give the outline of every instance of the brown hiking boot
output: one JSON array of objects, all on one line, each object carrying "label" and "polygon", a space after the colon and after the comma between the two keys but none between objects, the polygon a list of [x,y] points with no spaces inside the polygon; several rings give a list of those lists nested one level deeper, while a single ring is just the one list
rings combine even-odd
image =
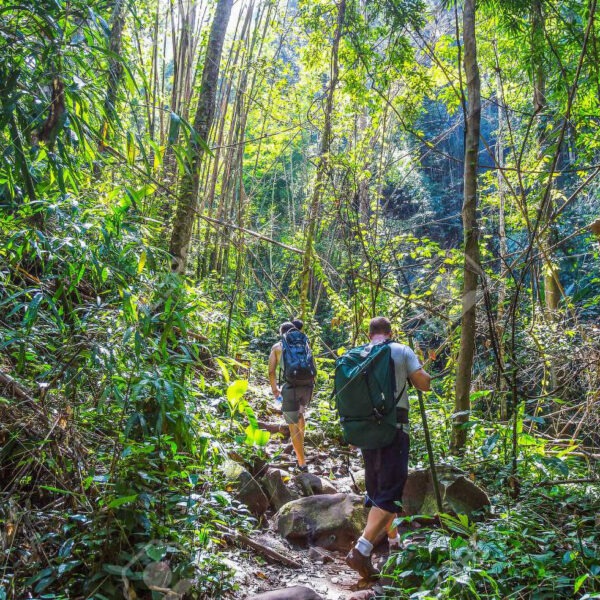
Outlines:
[{"label": "brown hiking boot", "polygon": [[380,573],[372,564],[370,556],[365,556],[354,547],[347,555],[345,559],[346,564],[352,569],[358,572],[361,577],[365,579],[375,579],[379,577]]}]

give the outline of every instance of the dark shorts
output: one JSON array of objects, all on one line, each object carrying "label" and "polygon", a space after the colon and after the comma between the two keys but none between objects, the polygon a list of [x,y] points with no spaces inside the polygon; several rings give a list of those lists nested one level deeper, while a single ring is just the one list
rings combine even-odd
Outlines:
[{"label": "dark shorts", "polygon": [[282,397],[282,410],[285,421],[289,424],[297,424],[301,415],[303,415],[312,398],[313,385],[291,387],[288,383],[284,383],[281,391]]},{"label": "dark shorts", "polygon": [[371,450],[362,450],[365,466],[365,479],[367,495],[365,502],[366,507],[374,506],[391,513],[399,513],[404,487],[408,474],[408,460],[410,444],[409,435],[399,428],[392,444],[383,448]]}]

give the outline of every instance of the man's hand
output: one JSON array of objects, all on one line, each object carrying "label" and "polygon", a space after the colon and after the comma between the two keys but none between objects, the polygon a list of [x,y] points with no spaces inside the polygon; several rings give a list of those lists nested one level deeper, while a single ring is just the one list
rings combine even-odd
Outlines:
[{"label": "man's hand", "polygon": [[421,391],[428,391],[431,389],[430,386],[431,376],[422,368],[410,374],[409,378],[411,382],[415,388]]},{"label": "man's hand", "polygon": [[281,394],[281,388],[277,387],[273,389],[272,388],[273,395],[276,401],[278,398]]}]

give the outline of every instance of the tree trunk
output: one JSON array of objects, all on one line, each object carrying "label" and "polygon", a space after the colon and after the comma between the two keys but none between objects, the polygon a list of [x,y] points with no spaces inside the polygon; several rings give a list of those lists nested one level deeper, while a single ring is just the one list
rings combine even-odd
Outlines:
[{"label": "tree trunk", "polygon": [[211,27],[203,69],[199,100],[193,124],[195,135],[191,136],[190,141],[188,165],[183,175],[179,202],[170,241],[170,251],[172,258],[172,270],[178,273],[184,273],[186,265],[192,230],[197,208],[201,165],[204,153],[203,146],[207,141],[214,117],[220,64],[225,35],[231,11],[233,0],[218,0],[215,14]]},{"label": "tree trunk", "polygon": [[[497,304],[496,325],[496,333],[498,344],[499,362],[504,365],[504,330],[505,306],[507,291],[506,285],[508,252],[505,217],[506,193],[506,184],[503,170],[505,166],[504,155],[504,139],[508,125],[508,117],[506,113],[506,107],[500,66],[498,58],[496,40],[494,45],[496,60],[496,88],[498,127],[496,150],[497,180],[499,201],[498,228],[500,267],[500,274]],[[507,397],[505,391],[506,386],[504,378],[500,375],[499,379],[500,393],[500,419],[505,422],[508,417]]]},{"label": "tree trunk", "polygon": [[[546,120],[542,117],[547,105],[546,98],[546,79],[543,61],[544,32],[545,22],[542,5],[542,0],[533,0],[531,10],[531,48],[533,83],[533,102],[534,112],[540,116],[537,131],[537,139],[539,155],[543,156],[544,151],[546,128]],[[552,257],[545,248],[554,244],[557,240],[556,228],[550,223],[547,234],[540,239],[542,259],[545,264],[543,269],[544,295],[544,301],[547,313],[551,317],[558,307],[561,295],[561,288],[557,265],[552,261]],[[542,217],[542,227],[548,223],[554,208],[554,202],[549,198]]]},{"label": "tree trunk", "polygon": [[455,394],[455,414],[453,420],[451,450],[455,452],[460,451],[465,444],[467,431],[464,426],[468,419],[470,408],[470,392],[475,345],[476,323],[476,296],[479,272],[481,271],[479,252],[477,212],[477,180],[481,111],[480,84],[479,72],[477,63],[475,25],[475,0],[465,0],[463,16],[464,67],[467,84],[467,115],[465,127],[464,174],[464,192],[462,212],[464,235],[464,250],[465,254],[460,348],[457,367]]},{"label": "tree trunk", "polygon": [[115,0],[113,7],[112,20],[109,42],[110,57],[108,63],[108,76],[107,89],[104,101],[104,113],[99,149],[102,152],[104,145],[108,143],[110,139],[110,131],[114,126],[114,122],[117,116],[116,106],[118,90],[123,74],[124,68],[121,58],[123,30],[125,25],[125,0]]},{"label": "tree trunk", "polygon": [[345,17],[346,1],[340,0],[338,9],[337,24],[332,45],[331,62],[331,78],[326,100],[324,124],[317,162],[317,168],[313,192],[309,206],[306,238],[301,277],[300,304],[300,312],[302,320],[306,317],[310,283],[311,267],[314,251],[314,240],[317,227],[317,223],[325,181],[325,176],[328,168],[332,129],[332,115],[334,95],[338,80],[339,73],[338,60],[339,46]]}]

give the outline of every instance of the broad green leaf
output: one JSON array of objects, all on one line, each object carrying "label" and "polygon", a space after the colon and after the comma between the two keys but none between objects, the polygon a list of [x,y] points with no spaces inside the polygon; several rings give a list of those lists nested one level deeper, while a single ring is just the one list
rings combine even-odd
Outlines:
[{"label": "broad green leaf", "polygon": [[575,580],[574,589],[574,593],[576,594],[588,578],[590,574],[586,573],[579,577]]},{"label": "broad green leaf", "polygon": [[226,383],[229,383],[230,379],[229,371],[225,363],[221,358],[215,356],[215,360],[219,366],[221,370],[224,379]]},{"label": "broad green leaf", "polygon": [[152,546],[146,549],[146,555],[154,561],[158,561],[162,560],[165,556],[167,552],[167,548],[161,545],[159,546]]},{"label": "broad green leaf", "polygon": [[109,508],[116,508],[123,505],[133,502],[138,498],[138,494],[133,494],[135,495],[124,496],[116,498],[110,502],[107,506]]},{"label": "broad green leaf", "polygon": [[270,432],[249,425],[245,430],[246,436],[245,443],[248,445],[254,445],[262,447],[267,444],[270,438]]},{"label": "broad green leaf", "polygon": [[126,151],[127,161],[129,165],[133,165],[135,163],[136,153],[136,146],[134,137],[131,132],[127,132],[126,141]]},{"label": "broad green leaf", "polygon": [[176,143],[178,137],[181,124],[181,118],[176,113],[172,112],[170,114],[169,128],[168,137],[168,143],[171,145]]},{"label": "broad green leaf", "polygon": [[146,262],[147,256],[147,255],[146,251],[143,251],[140,256],[138,263],[137,270],[137,274],[139,275],[143,270]]},{"label": "broad green leaf", "polygon": [[227,398],[232,404],[239,400],[246,392],[248,388],[248,380],[235,380],[227,389]]}]

